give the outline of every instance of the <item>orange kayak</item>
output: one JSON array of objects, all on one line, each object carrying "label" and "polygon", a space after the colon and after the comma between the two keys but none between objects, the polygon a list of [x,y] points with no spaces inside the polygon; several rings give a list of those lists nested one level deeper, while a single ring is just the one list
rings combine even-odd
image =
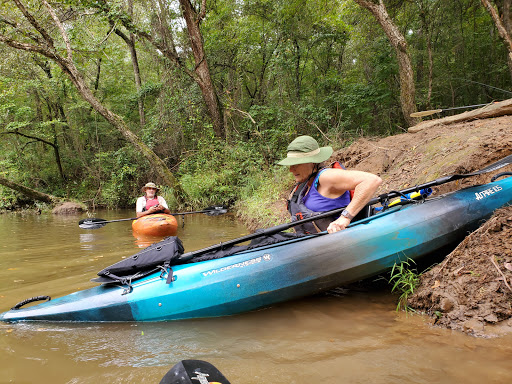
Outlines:
[{"label": "orange kayak", "polygon": [[132,222],[132,229],[139,234],[149,236],[172,236],[176,235],[178,225],[177,221],[173,215],[163,214],[153,214],[144,216]]}]

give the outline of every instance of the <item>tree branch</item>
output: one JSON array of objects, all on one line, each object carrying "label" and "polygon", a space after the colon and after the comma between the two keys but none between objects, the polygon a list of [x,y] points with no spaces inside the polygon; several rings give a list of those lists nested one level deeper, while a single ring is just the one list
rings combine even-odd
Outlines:
[{"label": "tree branch", "polygon": [[10,188],[28,196],[34,199],[46,202],[52,204],[58,202],[62,200],[62,198],[51,195],[46,194],[27,187],[4,178],[0,176],[0,185]]},{"label": "tree branch", "polygon": [[26,51],[39,53],[51,59],[55,59],[55,54],[51,51],[47,49],[42,46],[34,45],[32,44],[19,42],[0,33],[0,42],[3,42],[13,48]]},{"label": "tree branch", "polygon": [[512,60],[512,39],[504,25],[497,11],[494,7],[489,0],[481,0],[482,5],[486,8],[494,22],[495,25],[502,40],[507,48],[508,54]]},{"label": "tree branch", "polygon": [[50,48],[54,49],[54,44],[53,40],[43,27],[39,25],[39,24],[32,15],[28,12],[23,3],[22,4],[20,0],[13,0],[17,7],[18,7],[25,17],[36,30],[43,36],[44,40],[50,47]]},{"label": "tree branch", "polygon": [[65,43],[69,61],[72,61],[72,53],[71,44],[68,36],[63,26],[52,7],[49,4],[46,0],[41,0],[47,9],[51,16],[54,21],[55,24],[58,28]]},{"label": "tree branch", "polygon": [[[173,49],[164,44],[157,41],[152,35],[147,32],[142,30],[135,26],[130,15],[125,14],[117,19],[127,30],[145,39],[156,48],[168,59],[182,70],[195,81],[200,81],[196,73],[187,68]],[[111,17],[112,14],[111,9],[108,3],[104,0],[98,0],[97,4],[101,11],[108,17],[110,21],[117,21]]]},{"label": "tree branch", "polygon": [[44,139],[29,135],[19,132],[17,129],[13,131],[10,131],[2,132],[2,134],[12,134],[35,140],[51,146],[54,148],[55,148],[55,144],[48,141]]},{"label": "tree branch", "polygon": [[202,0],[201,5],[200,12],[198,16],[197,17],[197,24],[198,24],[205,18],[206,14],[206,0]]}]

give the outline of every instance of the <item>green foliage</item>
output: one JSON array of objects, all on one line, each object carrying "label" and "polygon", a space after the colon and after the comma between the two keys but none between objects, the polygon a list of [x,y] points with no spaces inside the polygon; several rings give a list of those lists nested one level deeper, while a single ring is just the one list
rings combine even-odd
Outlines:
[{"label": "green foliage", "polygon": [[[165,15],[157,14],[151,2],[134,2],[133,19],[129,16],[125,1],[67,0],[51,3],[59,15],[64,15],[76,66],[94,95],[104,107],[121,116],[131,130],[162,159],[182,182],[189,199],[186,203],[200,208],[213,203],[240,203],[247,211],[256,212],[259,205],[255,199],[273,199],[289,180],[284,170],[274,170],[274,164],[283,154],[288,143],[298,134],[309,134],[336,147],[362,136],[388,135],[401,132],[405,125],[400,106],[399,70],[394,49],[372,15],[353,1],[252,0],[248,1],[220,0],[207,3],[206,16],[200,25],[208,64],[217,95],[223,107],[226,138],[221,140],[215,136],[197,77],[195,61],[180,11],[168,0],[158,3],[167,6]],[[11,48],[0,43],[0,161],[5,177],[47,193],[79,199],[90,204],[113,207],[132,206],[141,186],[150,179],[157,182],[156,173],[138,149],[133,146],[83,99],[68,76],[55,62],[40,55]],[[416,101],[419,109],[443,108],[501,100],[508,95],[486,85],[508,90],[512,85],[506,50],[489,15],[478,1],[433,1],[386,2],[391,19],[406,38],[416,79]],[[164,28],[187,72],[136,33],[135,45],[142,81],[140,89],[135,85],[131,54],[125,41],[113,30],[109,20],[128,37],[130,32],[146,31],[159,43],[165,41],[158,23],[166,19]],[[12,2],[1,2],[0,33],[23,43],[37,44],[31,36],[41,36]],[[52,25],[47,10],[36,1],[26,1],[27,9],[51,35],[60,52],[64,53],[64,42],[57,28]],[[138,101],[144,102],[145,126],[140,125]],[[4,189],[5,205],[11,204],[17,197]],[[55,144],[63,170],[60,175],[54,148],[49,143]]]},{"label": "green foliage", "polygon": [[126,193],[132,189],[135,176],[136,168],[128,165],[125,165],[117,170],[107,182],[103,185],[102,192],[103,201],[110,207],[128,206],[132,202],[128,199],[129,195]]},{"label": "green foliage", "polygon": [[420,276],[415,269],[411,269],[411,264],[415,263],[413,259],[408,258],[407,260],[403,261],[399,264],[395,263],[392,269],[389,283],[393,284],[392,292],[398,291],[400,295],[396,310],[404,309],[406,312],[410,309],[407,304],[408,299],[414,292],[419,283]]},{"label": "green foliage", "polygon": [[124,207],[133,205],[135,201],[133,197],[135,193],[140,193],[137,191],[139,185],[137,176],[141,173],[141,170],[133,160],[134,154],[131,149],[123,148],[117,151],[98,154],[96,160],[98,163],[98,167],[108,174],[108,178],[101,184],[101,194],[102,200],[108,207]]},{"label": "green foliage", "polygon": [[255,174],[245,186],[241,192],[241,197],[236,206],[242,220],[250,225],[264,228],[280,224],[288,220],[287,213],[284,219],[282,214],[285,212],[285,204],[283,191],[289,191],[291,184],[290,174],[287,167],[277,166],[268,171]]},{"label": "green foliage", "polygon": [[241,192],[255,175],[261,171],[263,162],[257,151],[258,149],[251,143],[238,143],[238,145],[227,145],[223,142],[213,139],[213,142],[200,141],[197,151],[186,159],[180,166],[180,173],[184,175],[179,179],[189,199],[188,204],[197,207],[215,204],[232,204],[240,198]]},{"label": "green foliage", "polygon": [[4,187],[0,185],[0,210],[11,209],[16,205],[18,201],[18,197],[13,190]]}]

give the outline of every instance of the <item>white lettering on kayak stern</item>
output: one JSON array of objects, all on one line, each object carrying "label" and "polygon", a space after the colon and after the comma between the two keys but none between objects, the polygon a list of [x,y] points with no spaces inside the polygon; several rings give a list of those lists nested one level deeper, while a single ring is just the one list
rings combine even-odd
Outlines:
[{"label": "white lettering on kayak stern", "polygon": [[191,377],[192,380],[198,380],[200,384],[209,384],[209,382],[207,378],[209,375],[210,374],[203,373],[196,371],[193,373],[197,374],[197,377]]},{"label": "white lettering on kayak stern", "polygon": [[224,272],[230,270],[234,268],[243,268],[252,265],[257,264],[263,261],[270,261],[271,259],[271,255],[267,253],[261,256],[241,262],[230,265],[216,269],[211,270],[203,272],[202,271],[202,275],[206,277],[217,273]]},{"label": "white lettering on kayak stern", "polygon": [[502,190],[502,187],[498,185],[497,185],[483,191],[475,193],[476,200],[480,200],[487,197],[492,195]]}]

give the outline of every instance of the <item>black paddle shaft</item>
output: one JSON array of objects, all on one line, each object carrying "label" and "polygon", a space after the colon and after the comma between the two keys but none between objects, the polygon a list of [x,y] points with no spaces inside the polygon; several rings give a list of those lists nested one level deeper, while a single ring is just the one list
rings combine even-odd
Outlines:
[{"label": "black paddle shaft", "polygon": [[[116,222],[129,221],[138,220],[137,216],[132,218],[121,219],[111,220],[107,220],[99,218],[89,218],[83,219],[79,221],[79,227],[83,229],[96,229],[104,227],[106,224]],[[202,213],[210,216],[214,216],[221,215],[227,213],[227,208],[219,205],[220,206],[214,206],[208,207],[200,211],[185,212],[177,213],[170,213],[175,216],[189,214]]]},{"label": "black paddle shaft", "polygon": [[99,218],[89,218],[83,219],[79,221],[79,227],[83,229],[97,229],[105,226],[106,224],[114,222],[131,221],[135,220],[138,218],[136,217],[132,218],[121,219],[111,220],[107,220]]},{"label": "black paddle shaft", "polygon": [[[301,224],[328,217],[342,212],[345,208],[344,207],[329,211],[304,219],[279,225],[250,234],[222,243],[214,245],[198,250],[181,255],[178,260],[183,262],[191,259],[195,257],[211,251],[220,250],[233,245],[257,238],[274,234],[291,228]],[[494,171],[512,163],[512,155],[510,155],[478,171],[467,174],[456,174],[439,178],[435,180],[399,191],[391,191],[370,200],[367,205],[372,205],[385,202],[391,198],[397,197],[423,189],[444,184],[453,181],[482,174]]]},{"label": "black paddle shaft", "polygon": [[171,215],[175,215],[175,216],[191,214],[201,213],[205,214],[209,216],[214,216],[221,215],[227,213],[227,208],[223,206],[211,206],[199,211],[195,211],[178,213],[171,213]]}]

